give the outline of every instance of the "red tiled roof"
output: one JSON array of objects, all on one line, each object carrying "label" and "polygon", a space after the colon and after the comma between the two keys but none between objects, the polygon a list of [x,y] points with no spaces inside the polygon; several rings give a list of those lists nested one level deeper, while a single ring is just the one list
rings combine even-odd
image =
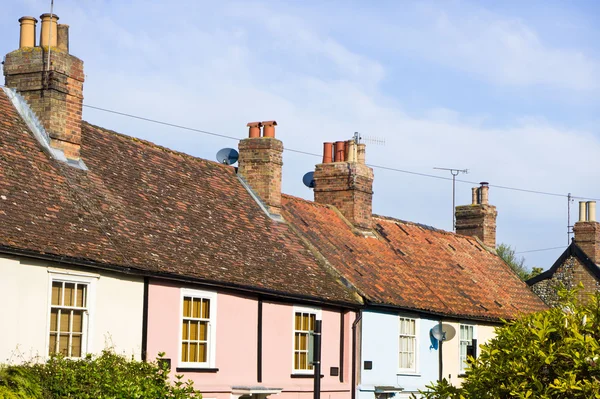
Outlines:
[{"label": "red tiled roof", "polygon": [[498,256],[485,249],[476,239],[409,222],[377,216],[373,216],[373,226],[378,238],[371,238],[356,234],[334,209],[327,206],[285,195],[283,199],[284,217],[296,226],[329,262],[331,266],[348,279],[370,303],[469,318],[486,319],[514,318],[520,313],[528,313],[545,309],[545,305]]},{"label": "red tiled roof", "polygon": [[274,221],[264,214],[238,180],[233,168],[182,154],[84,123],[81,155],[89,170],[84,172],[51,159],[45,154],[2,90],[0,90],[0,227],[0,247],[88,261],[144,271],[188,277],[212,283],[272,291],[286,295],[355,304],[359,302],[354,294],[346,288],[321,265],[287,224]]}]

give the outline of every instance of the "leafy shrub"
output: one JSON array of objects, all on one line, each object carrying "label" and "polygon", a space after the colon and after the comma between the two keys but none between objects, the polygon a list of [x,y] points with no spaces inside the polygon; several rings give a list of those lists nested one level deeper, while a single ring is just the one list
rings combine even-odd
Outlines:
[{"label": "leafy shrub", "polygon": [[428,387],[429,391],[423,393],[426,399],[534,398],[547,399],[570,398],[579,399],[600,398],[600,293],[596,293],[585,305],[578,301],[576,291],[564,291],[559,291],[560,306],[513,321],[496,330],[497,336],[484,346],[478,359],[470,359],[471,364],[461,388],[452,387],[446,380]]},{"label": "leafy shrub", "polygon": [[192,381],[184,382],[179,374],[173,384],[169,379],[169,369],[165,362],[141,362],[127,359],[106,349],[101,355],[95,358],[91,356],[78,360],[67,359],[59,356],[53,357],[43,364],[31,364],[20,366],[6,366],[0,369],[0,399],[52,399],[56,398],[101,399],[125,398],[138,399],[201,399],[200,393],[194,390]]}]

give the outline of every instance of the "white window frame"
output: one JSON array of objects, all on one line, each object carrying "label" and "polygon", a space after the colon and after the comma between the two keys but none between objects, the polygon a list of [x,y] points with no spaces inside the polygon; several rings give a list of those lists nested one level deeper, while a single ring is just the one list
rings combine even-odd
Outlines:
[{"label": "white window frame", "polygon": [[[459,363],[459,374],[465,374],[468,368],[464,367],[462,351],[462,346],[463,348],[462,342],[468,342],[462,339],[461,335],[462,327],[472,328],[473,333],[472,340],[476,340],[477,340],[477,326],[473,324],[465,323],[460,323],[458,331],[458,341],[459,349],[458,353],[459,357],[458,359]],[[475,348],[476,352],[479,348]],[[465,359],[466,362],[466,356]]]},{"label": "white window frame", "polygon": [[292,374],[301,375],[314,375],[314,368],[309,370],[300,369],[296,369],[294,360],[295,356],[295,336],[296,332],[295,323],[295,315],[300,312],[302,313],[315,314],[315,320],[322,320],[322,311],[320,308],[301,306],[294,306],[293,309],[291,321],[292,325],[292,346],[291,344],[292,352],[291,350],[292,355],[291,359],[292,367]]},{"label": "white window frame", "polygon": [[[190,289],[181,289],[179,305],[178,352],[177,358],[179,367],[184,368],[215,368],[217,333],[216,335],[217,321],[217,293],[210,291]],[[208,342],[207,349],[208,351],[207,362],[186,362],[182,361],[181,351],[183,343],[182,334],[183,332],[182,328],[183,320],[183,305],[184,297],[191,297],[197,299],[209,299],[209,311],[210,315],[209,319],[208,336],[207,340]]]},{"label": "white window frame", "polygon": [[51,311],[52,309],[52,288],[53,282],[57,282],[83,284],[87,284],[87,303],[84,311],[81,346],[81,357],[70,357],[73,359],[79,359],[84,358],[89,353],[93,353],[93,341],[96,289],[96,284],[100,275],[73,271],[61,271],[53,269],[48,269],[49,276],[48,280],[47,309],[47,316],[45,332],[45,353],[44,358],[49,358],[50,344]]},{"label": "white window frame", "polygon": [[[397,356],[397,360],[398,374],[419,374],[419,352],[420,322],[420,318],[402,315],[398,315],[398,325],[397,335],[398,339]],[[414,341],[414,368],[400,368],[400,336],[401,338],[400,329],[400,324],[402,319],[414,321],[415,326]]]}]

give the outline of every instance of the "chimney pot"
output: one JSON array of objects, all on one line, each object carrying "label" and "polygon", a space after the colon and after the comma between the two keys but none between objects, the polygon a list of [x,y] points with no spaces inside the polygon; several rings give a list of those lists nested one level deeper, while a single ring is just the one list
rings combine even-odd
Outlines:
[{"label": "chimney pot", "polygon": [[479,190],[480,192],[480,202],[478,203],[486,205],[489,203],[489,189],[488,182],[482,182],[481,181]]},{"label": "chimney pot", "polygon": [[474,205],[478,204],[478,187],[473,187],[472,190],[472,205]]},{"label": "chimney pot", "polygon": [[596,222],[596,201],[588,201],[587,204],[587,220],[590,222]]},{"label": "chimney pot", "polygon": [[323,155],[323,159],[322,163],[329,163],[333,162],[333,143],[329,142],[325,142],[324,145]]},{"label": "chimney pot", "polygon": [[48,46],[53,47],[57,47],[57,22],[59,18],[56,14],[45,13],[40,16],[42,22],[40,38],[40,46],[44,47]]},{"label": "chimney pot", "polygon": [[334,143],[336,144],[335,145],[334,162],[344,162],[345,160],[344,147],[345,149],[345,142],[343,141],[338,141]]},{"label": "chimney pot", "polygon": [[262,122],[263,130],[263,137],[275,138],[275,127],[278,123],[275,121],[264,121]]},{"label": "chimney pot", "polygon": [[357,162],[361,164],[365,164],[366,162],[366,144],[362,143],[357,145]]},{"label": "chimney pot", "polygon": [[357,162],[357,148],[356,144],[354,140],[351,140],[347,143],[349,143],[348,148],[348,152],[347,156],[348,162]]},{"label": "chimney pot", "polygon": [[249,122],[246,127],[249,127],[249,138],[256,138],[260,137],[260,129],[262,125],[261,122]]},{"label": "chimney pot", "polygon": [[36,18],[29,16],[25,16],[19,19],[20,25],[20,41],[19,48],[28,48],[35,47],[35,35],[36,23],[38,22]]},{"label": "chimney pot", "polygon": [[69,25],[65,24],[58,24],[57,27],[57,47],[61,50],[67,53],[69,52]]},{"label": "chimney pot", "polygon": [[586,209],[586,204],[584,201],[580,201],[579,204],[579,222],[584,222],[587,220]]}]

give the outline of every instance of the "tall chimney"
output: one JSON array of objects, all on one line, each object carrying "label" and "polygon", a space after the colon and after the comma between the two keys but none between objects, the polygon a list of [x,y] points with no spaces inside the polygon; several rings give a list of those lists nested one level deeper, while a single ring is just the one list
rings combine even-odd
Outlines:
[{"label": "tall chimney", "polygon": [[[271,214],[281,215],[281,199],[282,161],[283,145],[281,141],[275,138],[275,131],[276,121],[266,121],[264,122],[254,122],[248,123],[249,131],[249,137],[239,142],[239,161],[238,174],[246,181],[267,207]],[[263,129],[263,134],[261,138],[260,131],[261,126]]]},{"label": "tall chimney", "polygon": [[[314,176],[315,185],[314,190],[314,202],[335,206],[355,227],[362,229],[371,229],[372,199],[373,170],[365,164],[365,145],[352,142],[338,141],[334,146],[330,143],[324,143],[323,163],[316,165]],[[332,157],[332,150],[335,155]]]},{"label": "tall chimney", "polygon": [[[84,75],[82,61],[68,53],[68,29],[57,27],[58,15],[44,14],[40,17],[42,21],[39,47],[35,47],[35,37],[31,40],[31,32],[35,33],[35,19],[31,17],[21,17],[21,48],[6,55],[4,66],[5,85],[21,94],[35,113],[50,137],[51,146],[62,151],[68,159],[75,160],[80,158],[81,129]],[[50,65],[47,65],[49,52]]]},{"label": "tall chimney", "polygon": [[574,241],[595,264],[600,263],[600,224],[596,220],[596,201],[579,202],[579,221],[575,223],[573,228],[574,236]]},{"label": "tall chimney", "polygon": [[469,236],[474,236],[478,238],[487,246],[491,248],[496,248],[496,223],[497,211],[495,206],[489,204],[489,186],[487,182],[482,182],[479,187],[472,188],[472,205],[457,206],[455,210],[456,226],[456,233]]}]

